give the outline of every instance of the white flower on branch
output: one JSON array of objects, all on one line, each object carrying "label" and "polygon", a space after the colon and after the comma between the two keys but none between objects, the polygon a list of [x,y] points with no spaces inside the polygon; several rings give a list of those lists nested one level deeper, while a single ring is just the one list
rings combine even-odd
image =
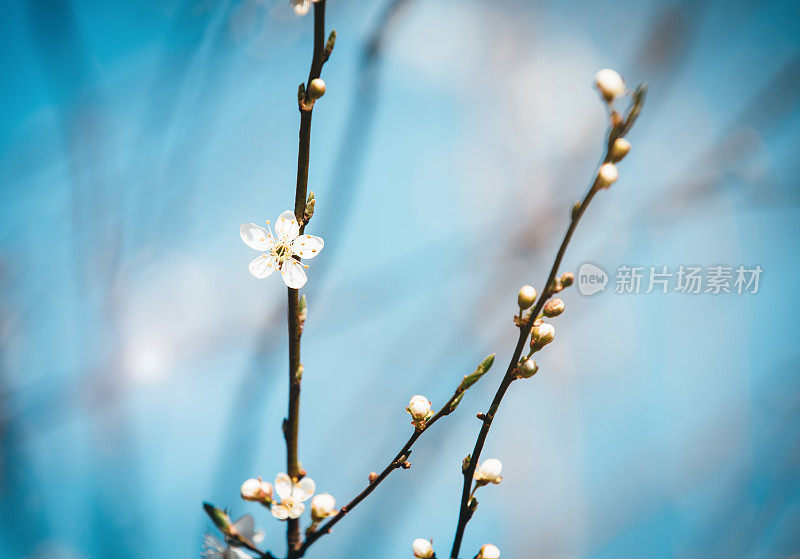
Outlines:
[{"label": "white flower on branch", "polygon": [[481,547],[479,554],[478,553],[477,559],[500,559],[500,552],[499,548],[492,544],[486,544]]},{"label": "white flower on branch", "polygon": [[324,519],[333,515],[337,512],[335,508],[336,504],[335,498],[331,495],[327,493],[321,493],[313,497],[311,504],[311,510],[312,520],[315,522]]},{"label": "white flower on branch", "polygon": [[502,463],[497,459],[492,458],[483,461],[475,471],[474,478],[478,483],[483,485],[490,483],[499,484],[502,479],[501,473],[502,471]]},{"label": "white flower on branch", "polygon": [[625,83],[621,76],[614,70],[606,68],[598,71],[595,77],[595,85],[600,92],[604,99],[608,102],[612,101],[625,93]]},{"label": "white flower on branch", "polygon": [[415,558],[424,559],[429,559],[435,555],[433,550],[431,541],[422,538],[418,538],[413,541],[412,546],[412,550]]},{"label": "white flower on branch", "polygon": [[300,227],[292,210],[287,210],[278,217],[275,226],[275,238],[269,228],[269,220],[266,229],[252,223],[241,224],[240,235],[244,243],[251,248],[264,253],[249,263],[250,274],[259,279],[269,277],[276,269],[280,270],[284,283],[290,288],[299,289],[308,281],[304,268],[308,268],[296,258],[305,259],[312,259],[323,249],[324,243],[322,238],[311,235],[300,235]]},{"label": "white flower on branch", "polygon": [[530,346],[532,351],[537,351],[554,340],[555,330],[551,324],[545,323],[541,323],[533,327],[531,331],[531,339]]},{"label": "white flower on branch", "polygon": [[305,510],[304,502],[308,500],[314,493],[316,488],[313,480],[309,477],[305,477],[295,483],[286,473],[280,473],[276,476],[275,483],[275,492],[281,500],[279,503],[273,503],[271,509],[272,515],[280,520],[293,519],[299,518]]}]

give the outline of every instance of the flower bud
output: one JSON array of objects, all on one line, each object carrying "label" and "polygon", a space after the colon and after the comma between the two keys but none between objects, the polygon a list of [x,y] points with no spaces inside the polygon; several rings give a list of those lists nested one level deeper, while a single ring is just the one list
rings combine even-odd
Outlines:
[{"label": "flower bud", "polygon": [[312,520],[316,522],[331,516],[337,512],[335,509],[335,498],[331,495],[327,493],[322,493],[314,496],[311,503],[311,510]]},{"label": "flower bud", "polygon": [[630,149],[631,145],[626,139],[622,138],[617,138],[614,142],[611,149],[610,153],[611,161],[615,163],[620,161],[626,156]]},{"label": "flower bud", "polygon": [[595,85],[603,97],[607,102],[611,102],[617,97],[621,96],[625,91],[625,84],[621,76],[615,71],[611,69],[601,69],[595,76]]},{"label": "flower bud", "polygon": [[412,546],[414,557],[421,559],[429,559],[434,556],[434,552],[432,546],[431,541],[420,538],[418,538],[413,541]]},{"label": "flower bud", "polygon": [[554,327],[546,322],[533,327],[531,334],[531,349],[536,351],[553,341],[555,332]]},{"label": "flower bud", "polygon": [[431,410],[431,403],[424,396],[416,395],[411,398],[406,409],[413,419],[418,421],[426,419]]},{"label": "flower bud", "polygon": [[530,378],[535,375],[538,371],[538,364],[532,359],[527,359],[518,366],[518,374],[519,378]]},{"label": "flower bud", "polygon": [[563,286],[567,287],[571,286],[574,282],[574,274],[571,272],[566,272],[561,275],[561,276],[560,280]]},{"label": "flower bud", "polygon": [[560,299],[556,298],[549,301],[544,305],[543,312],[544,316],[549,317],[555,317],[563,313],[565,309],[564,302]]},{"label": "flower bud", "polygon": [[243,500],[262,502],[268,503],[272,501],[273,493],[273,486],[268,482],[263,481],[259,479],[252,478],[245,481],[242,485],[240,491],[241,496]]},{"label": "flower bud", "polygon": [[537,294],[535,288],[529,285],[523,285],[520,289],[518,295],[518,303],[520,308],[524,310],[530,308],[534,303],[536,299]]},{"label": "flower bud", "polygon": [[499,484],[502,479],[501,473],[502,469],[502,464],[499,460],[491,458],[486,460],[479,465],[474,475],[474,479],[479,482]]},{"label": "flower bud", "polygon": [[325,94],[326,90],[326,85],[324,81],[320,78],[315,78],[310,82],[308,92],[310,98],[315,100],[321,98]]},{"label": "flower bud", "polygon": [[606,188],[617,181],[619,174],[616,166],[612,163],[604,163],[600,168],[598,172],[598,183],[601,188]]},{"label": "flower bud", "polygon": [[500,550],[495,545],[491,544],[486,544],[481,547],[479,554],[478,554],[476,559],[500,559]]}]

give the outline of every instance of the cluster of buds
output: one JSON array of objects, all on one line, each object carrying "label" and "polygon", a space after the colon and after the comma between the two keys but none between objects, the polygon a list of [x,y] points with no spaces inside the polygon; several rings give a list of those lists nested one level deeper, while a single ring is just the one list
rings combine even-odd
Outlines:
[{"label": "cluster of buds", "polygon": [[475,559],[500,559],[500,551],[498,547],[492,544],[484,544],[481,548]]},{"label": "cluster of buds", "polygon": [[416,538],[412,543],[412,551],[415,558],[422,559],[430,559],[436,557],[432,546],[432,541],[421,538]]},{"label": "cluster of buds", "polygon": [[499,484],[502,479],[502,463],[497,459],[491,458],[484,461],[479,465],[474,474],[474,478],[477,486],[487,485],[488,483]]},{"label": "cluster of buds", "polygon": [[434,415],[430,401],[422,395],[415,395],[410,400],[406,410],[412,416],[412,423],[416,429],[421,430],[425,428],[425,424],[428,419]]}]

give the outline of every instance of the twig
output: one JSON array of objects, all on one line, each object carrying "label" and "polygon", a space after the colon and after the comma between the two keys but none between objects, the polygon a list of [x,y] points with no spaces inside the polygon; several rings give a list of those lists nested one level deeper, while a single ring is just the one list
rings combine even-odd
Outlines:
[{"label": "twig", "polygon": [[[592,199],[602,187],[599,176],[596,176],[584,197],[573,209],[569,225],[563,238],[541,293],[530,314],[530,319],[520,323],[519,339],[505,374],[488,410],[482,417],[482,425],[473,450],[463,471],[463,483],[458,522],[450,555],[451,559],[457,559],[466,526],[475,511],[474,505],[470,506],[471,487],[476,468],[491,425],[506,392],[516,378],[514,373],[531,332],[535,319],[542,310],[545,304],[554,293],[555,279],[568,245],[577,226]],[[611,159],[611,149],[616,139],[623,136],[631,127],[638,116],[646,91],[646,87],[640,86],[634,94],[634,99],[626,117],[622,119],[615,111],[612,115],[612,126],[609,132],[603,161],[607,164]]]},{"label": "twig", "polygon": [[[314,102],[310,103],[309,91],[312,80],[319,78],[322,68],[331,51],[326,48],[325,29],[325,0],[314,3],[314,40],[313,55],[307,83],[301,90],[302,94],[299,99],[301,118],[299,138],[297,177],[294,212],[302,233],[305,226],[305,213],[307,196],[310,150],[311,122]],[[287,418],[284,422],[284,435],[286,443],[287,473],[294,481],[304,476],[298,457],[299,412],[302,369],[300,361],[300,349],[301,327],[299,316],[299,298],[297,289],[288,288],[287,304],[288,309],[289,359],[289,398]],[[297,557],[297,551],[300,545],[299,519],[288,519],[287,524],[287,554],[289,559]]]},{"label": "twig", "polygon": [[360,503],[376,489],[378,485],[388,477],[391,472],[399,468],[408,468],[407,460],[411,453],[411,448],[420,436],[442,417],[450,414],[458,403],[465,392],[457,390],[456,392],[440,410],[425,423],[424,427],[415,431],[400,450],[379,475],[371,478],[369,484],[354,498],[340,509],[338,513],[315,531],[309,534],[300,549],[298,557],[302,557],[306,551],[313,543],[326,534],[331,533],[333,527]]}]

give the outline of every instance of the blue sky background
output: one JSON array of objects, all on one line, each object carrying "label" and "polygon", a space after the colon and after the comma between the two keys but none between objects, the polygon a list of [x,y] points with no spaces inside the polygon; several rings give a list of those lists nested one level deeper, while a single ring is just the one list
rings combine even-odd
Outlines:
[{"label": "blue sky background", "polygon": [[[620,266],[741,265],[763,267],[758,294],[615,294],[612,288],[587,298],[573,288],[563,293],[568,312],[554,321],[557,341],[541,353],[539,375],[511,387],[483,454],[504,461],[504,483],[479,491],[480,506],[463,540],[465,558],[490,541],[511,558],[786,558],[800,555],[800,383],[797,366],[800,136],[800,4],[793,2],[561,2],[409,0],[393,20],[371,81],[360,77],[362,51],[386,2],[330,0],[327,25],[339,32],[334,55],[323,71],[329,90],[314,110],[310,177],[318,208],[308,231],[325,237],[325,250],[310,264],[299,456],[318,486],[344,504],[400,447],[412,430],[404,407],[412,394],[425,394],[437,408],[486,354],[497,352],[498,367],[470,392],[456,413],[436,425],[415,447],[412,470],[397,472],[307,555],[335,559],[409,557],[412,538],[432,538],[440,556],[449,552],[460,494],[460,466],[480,427],[474,415],[487,406],[517,339],[511,318],[519,285],[542,286],[573,201],[583,194],[601,155],[606,116],[590,81],[602,66],[619,69],[631,85],[647,80],[651,91],[617,184],[594,201],[568,250],[563,271],[591,262],[612,273]],[[0,557],[197,557],[207,521],[200,506],[204,499],[255,516],[274,552],[283,553],[283,525],[237,497],[246,477],[273,478],[286,464],[280,427],[286,399],[285,288],[277,277],[257,282],[246,271],[252,252],[238,238],[240,222],[273,220],[293,204],[297,145],[296,86],[308,74],[312,17],[297,18],[284,1],[175,0],[131,2],[10,0],[0,21],[0,65],[4,74],[0,111]]]}]

